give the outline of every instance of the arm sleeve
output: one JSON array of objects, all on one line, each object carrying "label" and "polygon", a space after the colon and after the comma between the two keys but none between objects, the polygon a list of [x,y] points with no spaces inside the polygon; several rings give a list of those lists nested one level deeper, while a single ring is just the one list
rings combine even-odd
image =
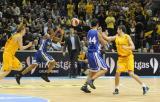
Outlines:
[{"label": "arm sleeve", "polygon": [[59,42],[57,43],[52,43],[52,47],[56,50],[61,50],[61,48],[62,48],[60,43]]}]

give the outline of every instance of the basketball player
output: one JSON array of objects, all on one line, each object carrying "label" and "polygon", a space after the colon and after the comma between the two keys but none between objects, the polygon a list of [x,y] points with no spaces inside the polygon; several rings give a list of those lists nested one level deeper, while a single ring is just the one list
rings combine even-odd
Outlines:
[{"label": "basketball player", "polygon": [[22,66],[21,62],[17,59],[15,55],[18,50],[23,50],[28,48],[32,46],[32,42],[31,41],[28,45],[24,46],[23,45],[23,39],[22,39],[26,32],[26,25],[22,23],[24,23],[25,22],[21,22],[21,24],[17,27],[17,31],[8,39],[4,47],[3,56],[3,63],[0,73],[0,79],[2,79],[6,76],[12,71],[10,70],[14,70],[18,71],[22,70]]},{"label": "basketball player", "polygon": [[[51,31],[50,29],[49,32],[49,33],[44,35],[41,40],[40,42],[40,46],[39,50],[35,53],[33,63],[24,70],[18,74],[16,76],[16,80],[19,85],[20,85],[20,80],[22,77],[24,75],[31,71],[33,69],[38,67],[38,64],[43,62],[47,64],[46,65],[48,68],[47,73],[43,74],[42,74],[41,78],[47,82],[50,82],[49,78],[48,80],[48,75],[52,70],[56,64],[56,62],[53,58],[52,56],[47,53],[47,48],[48,46],[52,46],[55,49],[61,49],[61,47],[60,43],[53,43],[52,38],[56,38],[52,32]],[[56,40],[60,42],[62,38],[62,35],[60,39],[57,38]]]},{"label": "basketball player", "polygon": [[92,29],[88,31],[87,39],[88,43],[88,50],[87,55],[89,66],[89,72],[88,77],[85,83],[81,88],[81,90],[87,93],[88,93],[92,92],[88,89],[87,85],[89,85],[91,88],[96,89],[96,88],[93,83],[94,83],[94,80],[99,77],[103,75],[107,72],[109,67],[108,67],[103,59],[102,60],[101,54],[99,50],[100,44],[105,45],[106,45],[106,41],[102,38],[101,34],[99,33],[97,29],[98,27],[98,22],[95,18],[91,23],[91,25]]},{"label": "basketball player", "polygon": [[149,89],[140,79],[135,73],[134,75],[134,57],[132,49],[133,51],[135,48],[134,44],[130,36],[129,35],[124,33],[126,30],[125,26],[123,25],[119,25],[121,26],[118,26],[117,32],[118,34],[116,36],[108,37],[103,36],[105,40],[111,41],[115,41],[118,55],[117,68],[115,78],[115,92],[114,90],[113,94],[119,94],[119,83],[120,75],[122,72],[126,72],[133,78],[141,85],[142,85],[143,93],[143,95],[145,95]]}]

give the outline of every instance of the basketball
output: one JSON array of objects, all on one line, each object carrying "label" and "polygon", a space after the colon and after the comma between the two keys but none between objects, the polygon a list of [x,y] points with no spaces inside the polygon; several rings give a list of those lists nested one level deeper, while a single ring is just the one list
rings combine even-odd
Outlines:
[{"label": "basketball", "polygon": [[74,27],[79,25],[80,21],[80,20],[76,18],[72,18],[71,23],[72,27],[73,25]]}]

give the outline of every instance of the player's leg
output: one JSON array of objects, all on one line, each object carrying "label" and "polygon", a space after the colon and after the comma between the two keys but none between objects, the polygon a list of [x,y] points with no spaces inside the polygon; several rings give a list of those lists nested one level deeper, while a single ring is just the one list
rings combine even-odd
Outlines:
[{"label": "player's leg", "polygon": [[81,90],[85,92],[86,93],[91,93],[90,89],[89,91],[87,84],[88,86],[87,81],[90,80],[93,75],[95,75],[96,72],[89,71],[87,78],[84,84],[81,88]]},{"label": "player's leg", "polygon": [[132,55],[131,54],[128,58],[127,66],[128,68],[128,72],[130,76],[134,79],[141,85],[142,85],[143,93],[144,94],[146,94],[149,89],[140,79],[138,75],[134,74],[134,56]]},{"label": "player's leg", "polygon": [[[19,70],[20,72],[19,73],[15,75],[15,78],[17,83],[20,84],[20,80],[22,77],[23,76],[32,70],[32,69],[37,68],[38,64],[38,60],[39,62],[37,54],[38,55],[40,54],[36,53],[35,53],[34,59],[31,65],[26,68],[22,71],[23,70]],[[17,62],[16,61],[16,60],[14,61],[17,63],[18,63],[18,59]],[[20,62],[19,61],[19,63],[20,63]]]},{"label": "player's leg", "polygon": [[89,72],[85,83],[84,84],[81,88],[81,90],[87,93],[88,93],[92,92],[88,89],[87,85],[89,84],[87,83],[89,79],[90,81],[92,77],[92,76],[96,74],[95,73],[99,70],[96,62],[94,58],[93,53],[87,53],[88,62],[89,66]]},{"label": "player's leg", "polygon": [[6,71],[0,70],[0,80],[1,80],[8,75],[11,71],[11,70]]},{"label": "player's leg", "polygon": [[51,60],[50,62],[49,60],[47,67],[48,65],[48,68],[47,73],[51,73],[51,71],[55,68],[56,62],[55,60]]},{"label": "player's leg", "polygon": [[47,82],[51,82],[50,81],[48,78],[49,72],[50,74],[53,69],[54,67],[55,69],[56,62],[51,55],[50,55],[46,53],[42,52],[42,55],[44,59],[47,63],[46,64],[48,68],[47,73],[42,74],[41,78]]},{"label": "player's leg", "polygon": [[32,64],[29,66],[24,70],[18,74],[15,75],[16,81],[20,86],[20,80],[22,77],[23,76],[32,70],[32,69],[37,68],[38,64],[34,63],[35,64]]},{"label": "player's leg", "polygon": [[124,58],[120,58],[119,56],[117,63],[117,68],[115,76],[115,89],[113,93],[114,94],[119,94],[119,88],[120,78],[121,72],[126,72],[127,71],[126,68],[126,59]]},{"label": "player's leg", "polygon": [[105,62],[101,57],[99,54],[100,53],[94,53],[94,57],[96,62],[98,66],[98,68],[101,68],[101,70],[99,70],[94,74],[96,75],[92,76],[90,80],[89,79],[87,83],[91,86],[90,87],[94,89],[96,88],[93,83],[95,79],[101,76],[106,75],[104,74],[108,71],[108,67],[109,68]]},{"label": "player's leg", "polygon": [[134,72],[132,71],[128,71],[129,75],[134,79],[141,85],[142,85],[143,93],[143,95],[145,95],[149,89],[140,79],[138,75],[134,74]]},{"label": "player's leg", "polygon": [[50,60],[52,61],[47,62],[47,66],[48,68],[47,73],[45,73],[40,77],[47,82],[51,82],[50,81],[48,78],[49,73],[51,73],[51,72],[55,67],[56,63],[55,60]]},{"label": "player's leg", "polygon": [[33,64],[32,64],[26,68],[26,69],[21,72],[22,75],[24,75],[31,71],[33,69],[37,68],[39,66],[37,65],[39,64],[35,63]]},{"label": "player's leg", "polygon": [[119,94],[119,88],[120,76],[121,73],[120,72],[116,72],[115,77],[115,89],[113,93],[114,94]]},{"label": "player's leg", "polygon": [[103,69],[99,71],[90,79],[94,80],[101,76],[106,75],[104,74],[108,71]]},{"label": "player's leg", "polygon": [[13,59],[11,55],[3,53],[3,65],[0,71],[0,81],[2,79],[10,73],[12,68],[12,63]]}]

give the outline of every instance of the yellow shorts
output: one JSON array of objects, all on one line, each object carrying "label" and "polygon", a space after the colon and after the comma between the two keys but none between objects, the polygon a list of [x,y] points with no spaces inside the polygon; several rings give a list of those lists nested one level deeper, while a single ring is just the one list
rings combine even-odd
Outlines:
[{"label": "yellow shorts", "polygon": [[1,69],[1,70],[5,71],[16,70],[20,70],[22,67],[22,65],[18,59],[14,56],[8,53],[3,53],[3,65]]},{"label": "yellow shorts", "polygon": [[134,56],[132,54],[126,57],[118,57],[117,66],[117,68],[116,72],[123,72],[134,71]]}]

